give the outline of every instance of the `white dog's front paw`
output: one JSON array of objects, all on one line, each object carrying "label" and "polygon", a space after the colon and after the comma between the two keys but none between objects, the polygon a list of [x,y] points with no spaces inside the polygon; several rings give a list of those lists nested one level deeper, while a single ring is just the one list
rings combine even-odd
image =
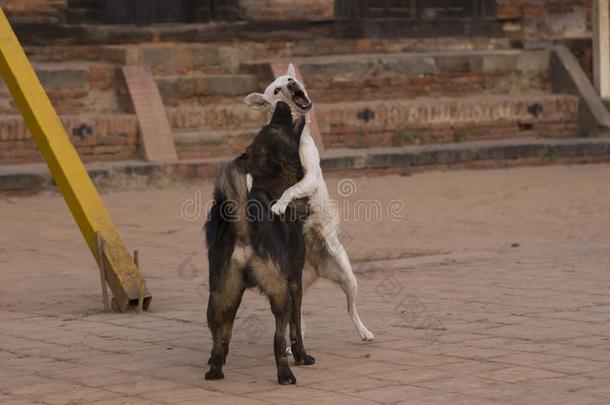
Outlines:
[{"label": "white dog's front paw", "polygon": [[276,215],[282,215],[285,213],[287,206],[287,204],[279,202],[277,202],[271,207],[271,211]]},{"label": "white dog's front paw", "polygon": [[361,339],[364,341],[374,341],[374,335],[365,327],[363,327],[362,330],[358,331],[360,332]]}]

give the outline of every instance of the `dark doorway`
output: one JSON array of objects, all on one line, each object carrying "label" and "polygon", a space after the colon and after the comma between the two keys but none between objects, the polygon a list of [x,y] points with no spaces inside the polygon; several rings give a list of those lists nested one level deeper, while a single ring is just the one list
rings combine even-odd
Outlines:
[{"label": "dark doorway", "polygon": [[167,23],[190,22],[194,14],[193,2],[190,0],[104,0],[103,4],[102,17],[103,22],[109,24],[128,24],[149,25],[155,23]]},{"label": "dark doorway", "polygon": [[464,35],[491,35],[499,32],[499,26],[495,18],[496,8],[496,0],[335,0],[336,18],[355,35],[378,36],[408,35],[419,36]]},{"label": "dark doorway", "polygon": [[68,22],[73,23],[135,24],[144,25],[171,23],[188,23],[205,22],[213,20],[234,20],[239,19],[239,13],[238,0],[68,0]]},{"label": "dark doorway", "polygon": [[398,18],[416,20],[453,19],[473,19],[494,17],[496,0],[336,0],[336,13],[338,18],[365,18],[394,19]]}]

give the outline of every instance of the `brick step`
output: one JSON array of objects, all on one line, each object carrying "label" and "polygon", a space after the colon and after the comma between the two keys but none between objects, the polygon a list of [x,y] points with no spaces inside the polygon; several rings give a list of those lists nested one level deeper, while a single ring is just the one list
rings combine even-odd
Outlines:
[{"label": "brick step", "polygon": [[180,159],[191,159],[208,158],[222,156],[231,156],[243,152],[258,131],[258,128],[246,129],[239,129],[219,131],[178,131],[174,132],[174,137],[176,146],[176,150]]},{"label": "brick step", "polygon": [[[396,130],[411,128],[421,129],[451,126],[456,128],[481,125],[492,125],[499,121],[519,121],[527,128],[530,123],[558,121],[577,122],[578,98],[568,95],[540,93],[528,93],[515,95],[489,95],[454,97],[423,97],[412,99],[395,99],[330,103],[315,103],[315,109],[323,135],[346,131],[352,131],[357,128],[367,132],[379,132],[383,129]],[[187,107],[167,107],[168,119],[172,128],[179,131],[223,131],[237,129],[257,129],[266,123],[266,114],[252,109],[239,100],[231,102]]]},{"label": "brick step", "polygon": [[[298,65],[306,83],[310,95],[314,101],[323,102],[344,101],[398,97],[403,98],[436,95],[500,94],[508,92],[516,92],[536,90],[548,90],[549,51],[493,50],[487,51],[401,53],[385,54],[363,54],[300,58],[292,58]],[[268,61],[255,61],[242,64],[243,72],[258,73],[264,83],[270,81]]]},{"label": "brick step", "polygon": [[200,97],[219,96],[245,96],[250,93],[259,90],[257,77],[253,75],[238,74],[234,75],[230,74],[204,74],[199,73],[179,76],[157,76],[156,81],[165,104],[168,105],[178,105],[182,100],[196,99]]},{"label": "brick step", "polygon": [[[82,114],[80,115],[65,115],[60,118],[72,142],[84,161],[96,161],[130,159],[138,158],[138,124],[135,115],[125,114],[102,114],[92,115]],[[35,143],[21,116],[17,115],[5,115],[0,117],[0,164],[22,163],[40,161],[42,160]]]},{"label": "brick step", "polygon": [[[156,44],[120,45],[113,45],[101,46],[99,56],[100,60],[123,65],[141,64],[150,68],[155,75],[172,75],[183,74],[194,71],[213,73],[224,73],[230,68],[231,48],[212,44],[166,43]],[[234,62],[235,70],[239,69],[238,62]],[[233,54],[238,57],[237,50]]]},{"label": "brick step", "polygon": [[[8,89],[5,88],[0,90],[0,114],[16,114],[18,111],[10,93],[9,94]],[[3,84],[0,78],[0,86],[4,85]]]},{"label": "brick step", "polygon": [[[139,63],[151,67],[156,74],[173,74],[191,71],[222,72],[237,72],[232,68],[239,68],[239,62],[278,58],[291,59],[325,55],[378,54],[389,54],[403,52],[433,52],[454,51],[465,52],[475,50],[510,49],[510,41],[506,38],[490,38],[486,37],[458,38],[449,37],[429,38],[399,38],[367,40],[350,38],[319,38],[308,36],[302,39],[281,38],[282,46],[278,47],[278,43],[274,41],[249,41],[242,37],[239,41],[227,42],[227,38],[216,40],[203,37],[182,41],[173,35],[167,38],[150,37],[153,31],[158,34],[166,31],[185,30],[191,35],[199,29],[210,30],[210,25],[196,26],[192,24],[172,27],[157,26],[151,27],[107,26],[93,24],[74,28],[79,30],[77,45],[57,41],[46,46],[27,44],[26,49],[30,60],[40,62],[86,61],[105,61],[121,65]],[[96,34],[95,41],[89,44],[82,36],[82,30],[100,31]],[[116,35],[123,35],[128,38],[126,44],[116,44]],[[103,43],[106,35],[107,42]]]},{"label": "brick step", "polygon": [[[578,135],[578,115],[579,101],[577,97],[566,95],[540,94],[524,94],[520,95],[490,95],[484,96],[402,99],[316,104],[316,112],[326,148],[390,147],[395,146],[460,142],[472,140],[503,139],[530,137],[569,137]],[[183,109],[169,109],[168,116],[175,133],[178,154],[183,159],[191,159],[231,155],[242,151],[266,120],[266,116],[239,103],[201,108]]]},{"label": "brick step", "polygon": [[[114,65],[102,63],[79,63],[73,62],[53,64],[49,63],[35,64],[35,70],[52,103],[60,114],[78,114],[89,111],[95,111],[99,113],[121,111],[122,107],[118,94],[117,89],[123,85],[117,79],[117,69]],[[0,78],[0,113],[7,114],[18,113],[4,83]]]},{"label": "brick step", "polygon": [[53,45],[45,47],[35,46],[26,47],[29,59],[34,63],[75,63],[94,62],[111,64],[116,66],[133,65],[144,65],[150,68],[155,75],[180,75],[194,72],[215,74],[232,72],[239,73],[239,49],[219,44],[191,44],[159,43],[146,44],[112,45]]},{"label": "brick step", "polygon": [[345,147],[394,146],[454,142],[469,140],[494,139],[522,137],[558,137],[577,136],[579,101],[575,96],[556,94],[522,94],[518,95],[484,95],[480,96],[401,99],[332,103],[318,103],[316,107],[317,118],[327,148]]},{"label": "brick step", "polygon": [[[411,174],[428,170],[500,168],[523,166],[535,166],[555,164],[576,164],[610,162],[610,142],[609,138],[581,137],[568,139],[536,138],[468,142],[431,146],[409,146],[392,148],[348,149],[335,149],[321,152],[321,165],[324,172],[345,176],[347,172],[351,175],[396,174]],[[141,185],[142,178],[154,181],[165,179],[161,184],[175,181],[177,177],[194,179],[199,182],[203,179],[213,180],[222,166],[229,161],[229,156],[204,159],[191,159],[169,164],[128,160],[112,162],[88,163],[86,167],[98,189],[133,189],[134,184]],[[30,193],[57,189],[44,163],[0,165],[0,193]]]},{"label": "brick step", "polygon": [[211,103],[206,105],[202,105],[187,107],[167,107],[167,114],[170,125],[174,130],[188,132],[199,131],[212,132],[221,131],[244,130],[244,129],[257,131],[260,127],[266,123],[266,113],[255,110],[246,105],[240,100],[226,103]]}]

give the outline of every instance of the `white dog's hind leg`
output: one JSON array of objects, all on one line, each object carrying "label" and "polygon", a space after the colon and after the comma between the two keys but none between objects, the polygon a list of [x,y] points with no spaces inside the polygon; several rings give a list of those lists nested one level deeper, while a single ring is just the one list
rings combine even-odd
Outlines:
[{"label": "white dog's hind leg", "polygon": [[327,235],[326,240],[330,256],[330,262],[328,267],[325,272],[325,277],[339,284],[343,290],[346,296],[348,313],[358,333],[363,341],[374,341],[374,335],[365,327],[358,314],[356,306],[357,284],[357,280],[353,272],[349,258],[345,249],[338,239],[337,235],[333,232],[331,235]]}]

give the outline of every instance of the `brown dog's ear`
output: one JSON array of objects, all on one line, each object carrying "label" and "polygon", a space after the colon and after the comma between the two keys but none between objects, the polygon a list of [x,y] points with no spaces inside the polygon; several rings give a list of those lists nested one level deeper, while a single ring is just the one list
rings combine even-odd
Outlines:
[{"label": "brown dog's ear", "polygon": [[275,109],[270,123],[282,127],[287,128],[292,127],[292,115],[290,107],[284,102],[281,101],[276,103]]}]

